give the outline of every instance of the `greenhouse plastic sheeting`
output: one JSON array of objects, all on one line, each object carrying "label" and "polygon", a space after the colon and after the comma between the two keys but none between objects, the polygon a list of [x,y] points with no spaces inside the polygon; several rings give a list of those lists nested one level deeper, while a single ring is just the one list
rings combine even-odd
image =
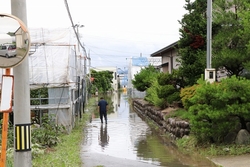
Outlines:
[{"label": "greenhouse plastic sheeting", "polygon": [[77,50],[76,46],[77,42],[72,28],[68,29],[58,29],[46,30],[42,29],[38,30],[30,30],[32,43],[35,47],[35,52],[29,57],[30,75],[30,83],[32,86],[35,85],[45,84],[49,87],[60,86],[63,84],[75,83],[77,79],[77,76],[84,76],[82,71],[84,63],[84,58],[75,52]]},{"label": "greenhouse plastic sheeting", "polygon": [[[72,28],[58,29],[46,29],[40,28],[38,29],[29,29],[31,40],[31,45],[30,53],[32,53],[29,57],[29,82],[32,87],[39,87],[45,85],[49,87],[54,87],[61,86],[64,84],[76,83],[77,76],[83,76],[84,56],[76,52],[77,41],[74,32]],[[4,74],[4,69],[0,69],[0,74]],[[0,79],[1,82],[1,76]]]}]

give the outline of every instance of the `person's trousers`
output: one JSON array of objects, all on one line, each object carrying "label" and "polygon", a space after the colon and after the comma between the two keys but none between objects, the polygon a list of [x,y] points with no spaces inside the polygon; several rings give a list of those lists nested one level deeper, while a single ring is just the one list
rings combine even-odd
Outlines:
[{"label": "person's trousers", "polygon": [[105,123],[107,123],[107,113],[105,112],[100,112],[100,115],[101,123],[103,123],[103,116],[105,120]]}]

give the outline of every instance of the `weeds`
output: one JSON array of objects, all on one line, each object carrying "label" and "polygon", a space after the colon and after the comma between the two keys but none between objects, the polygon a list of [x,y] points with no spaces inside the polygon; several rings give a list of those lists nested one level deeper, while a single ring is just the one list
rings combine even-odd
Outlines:
[{"label": "weeds", "polygon": [[53,163],[53,167],[62,167],[60,166],[75,167],[83,165],[81,160],[80,153],[80,146],[81,142],[83,139],[83,128],[86,122],[89,118],[89,113],[85,113],[84,115],[83,113],[83,119],[78,122],[77,126],[74,127],[70,134],[61,135],[60,137],[60,141],[56,146],[46,150],[44,154],[40,156],[33,159],[32,162],[32,166],[35,167],[47,167],[51,166],[52,161]]},{"label": "weeds", "polygon": [[234,145],[236,144],[228,145],[223,145],[209,144],[199,145],[194,137],[193,138],[191,134],[190,136],[179,139],[175,141],[176,144],[181,151],[187,153],[191,153],[195,152],[203,156],[210,156],[229,155],[240,155],[250,153],[250,148],[245,145]]},{"label": "weeds", "polygon": [[41,146],[51,147],[57,145],[59,141],[59,136],[65,132],[67,130],[61,125],[57,125],[53,120],[53,116],[51,115],[47,115],[43,117],[43,121],[42,122],[41,127],[33,129],[31,135],[32,133],[32,143],[37,143],[43,145]]}]

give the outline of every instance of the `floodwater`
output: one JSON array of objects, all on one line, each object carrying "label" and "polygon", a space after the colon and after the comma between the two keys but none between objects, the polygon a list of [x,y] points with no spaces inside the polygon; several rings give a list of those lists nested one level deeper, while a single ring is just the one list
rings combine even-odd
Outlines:
[{"label": "floodwater", "polygon": [[[126,93],[119,94],[116,94],[111,97],[106,98],[109,104],[108,124],[101,124],[97,111],[93,112],[92,118],[84,130],[85,137],[81,147],[83,167],[155,167],[215,167],[214,164],[206,159],[202,159],[197,157],[188,156],[178,152],[177,148],[169,141],[162,138],[160,134],[151,129],[146,122],[135,113],[128,102]],[[96,99],[97,104],[98,99]]]}]

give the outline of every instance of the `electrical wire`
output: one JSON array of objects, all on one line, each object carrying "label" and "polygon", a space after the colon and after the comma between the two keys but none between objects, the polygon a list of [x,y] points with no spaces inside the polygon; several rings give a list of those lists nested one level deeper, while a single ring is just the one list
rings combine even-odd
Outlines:
[{"label": "electrical wire", "polygon": [[[115,64],[120,65],[121,62],[120,61],[116,61],[116,59],[114,59],[114,55],[107,55],[99,54],[92,50],[90,50],[94,53],[96,53],[94,54],[100,57],[100,58],[104,58],[104,55],[106,57],[105,60],[105,62],[109,62]],[[94,62],[98,61],[100,60],[91,59],[93,63]],[[123,57],[125,58],[129,57],[127,56],[127,55]],[[110,57],[110,59],[107,58]]]},{"label": "electrical wire", "polygon": [[132,52],[127,52],[116,50],[104,48],[99,47],[90,45],[86,45],[85,43],[85,46],[89,48],[94,48],[104,50],[116,52],[123,53],[135,54],[139,54],[138,53]]},{"label": "electrical wire", "polygon": [[87,55],[86,49],[85,48],[82,44],[79,38],[79,36],[75,28],[75,25],[72,18],[69,7],[67,0],[64,0],[66,9],[71,23],[75,34],[78,41],[78,42],[83,50],[87,58],[90,59]]}]

